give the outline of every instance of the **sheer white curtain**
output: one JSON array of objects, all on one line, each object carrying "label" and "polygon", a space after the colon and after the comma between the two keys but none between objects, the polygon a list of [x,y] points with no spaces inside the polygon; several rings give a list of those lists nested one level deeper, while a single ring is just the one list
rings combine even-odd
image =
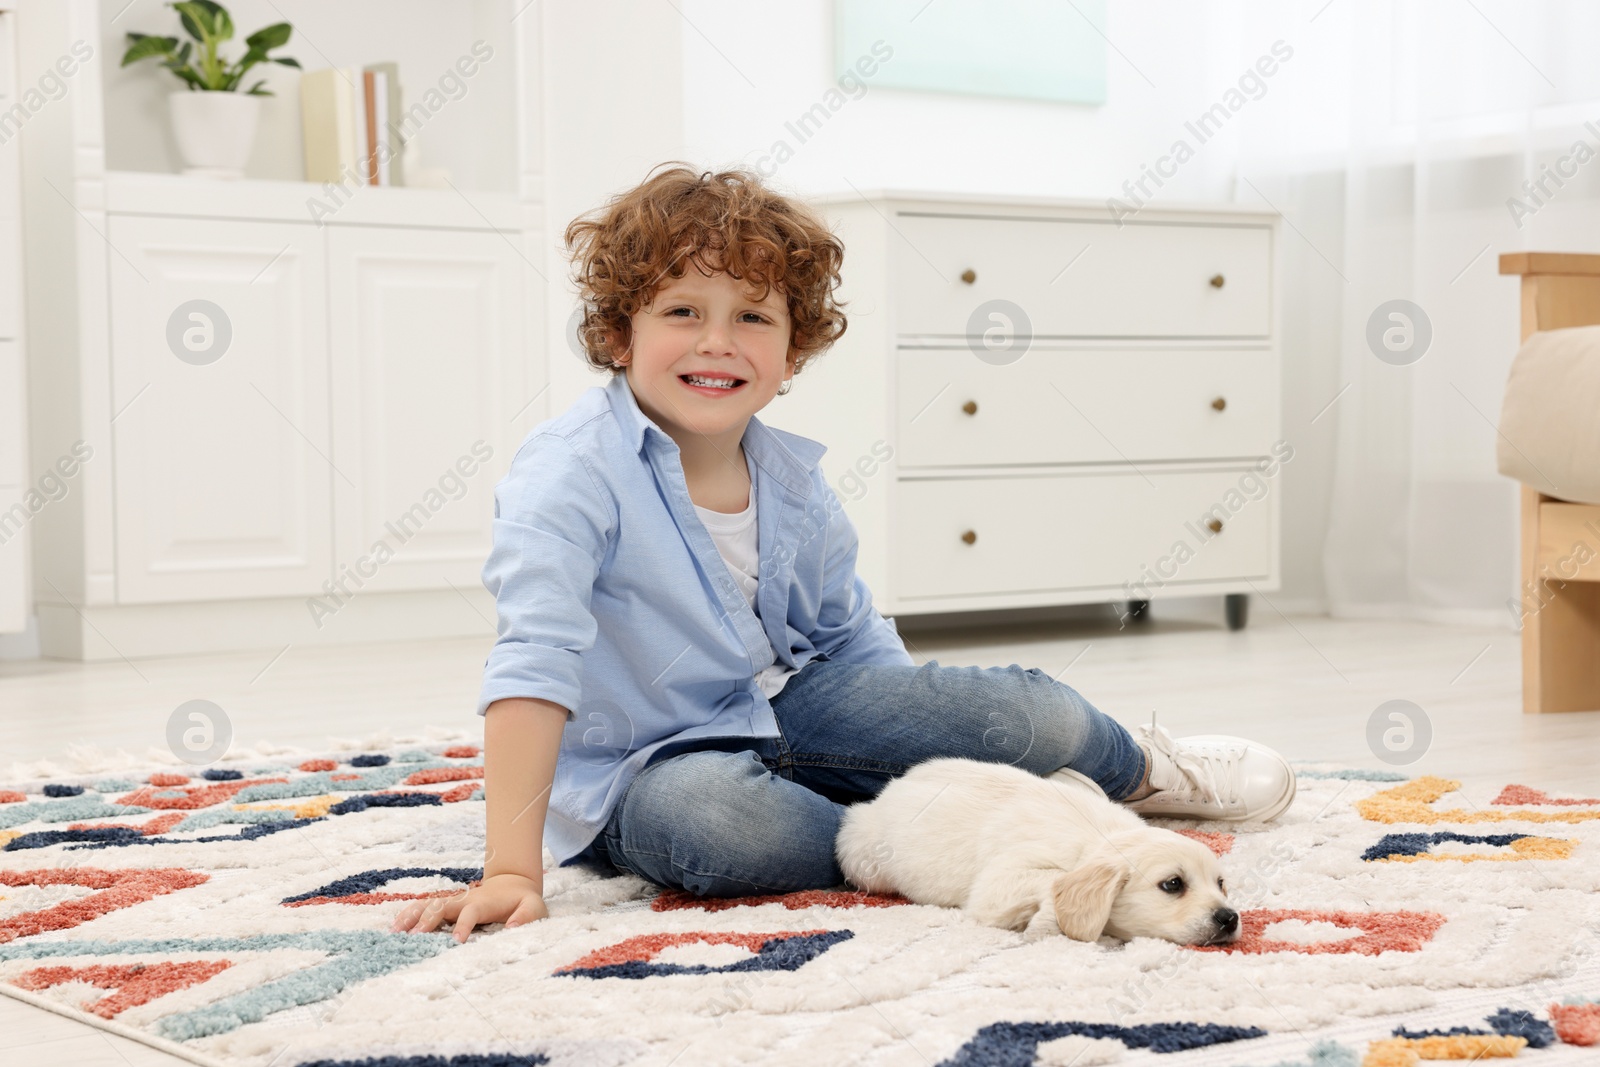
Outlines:
[{"label": "sheer white curtain", "polygon": [[[1394,616],[1513,625],[1507,602],[1517,595],[1517,489],[1495,470],[1496,424],[1508,366],[1519,342],[1519,279],[1498,274],[1498,255],[1520,250],[1600,252],[1600,69],[1593,56],[1600,39],[1600,3],[1555,0],[1534,5],[1496,0],[1322,0],[1291,4],[1246,0],[1241,26],[1241,64],[1248,64],[1280,38],[1295,49],[1262,96],[1240,109],[1238,202],[1268,203],[1283,214],[1285,358],[1318,364],[1300,379],[1317,384],[1328,405],[1319,411],[1307,385],[1304,418],[1285,417],[1288,439],[1298,431],[1334,450],[1322,566],[1329,610],[1340,616]],[[1422,311],[1380,316],[1378,333],[1393,329],[1381,360],[1369,342],[1369,326],[1379,307],[1403,299]],[[1425,351],[1418,347],[1425,319],[1432,333]]]}]

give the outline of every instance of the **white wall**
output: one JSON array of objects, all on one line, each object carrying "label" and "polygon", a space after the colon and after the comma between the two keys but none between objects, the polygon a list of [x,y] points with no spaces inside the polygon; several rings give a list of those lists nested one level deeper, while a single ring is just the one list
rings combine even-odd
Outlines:
[{"label": "white wall", "polygon": [[[569,219],[642,179],[653,164],[675,158],[705,168],[742,164],[761,169],[776,188],[802,196],[855,189],[892,188],[1099,198],[1115,195],[1183,135],[1183,123],[1209,108],[1272,41],[1244,28],[1236,4],[1112,0],[1104,32],[1109,41],[1107,103],[1095,106],[912,91],[871,84],[802,144],[786,126],[833,88],[832,3],[825,0],[770,4],[717,0],[621,3],[617,0],[549,0],[546,11],[548,228],[553,249]],[[1332,419],[1321,419],[1294,440],[1298,458],[1284,469],[1284,583],[1274,602],[1287,608],[1321,608],[1321,551],[1330,476]],[[1155,202],[1233,202],[1239,153],[1237,133],[1225,126],[1161,189]],[[1305,326],[1285,336],[1285,428],[1294,412],[1305,425],[1334,370],[1335,351]],[[583,388],[604,382],[569,359],[564,329],[574,304],[559,254],[552,257],[549,342],[555,354],[549,412],[560,412]],[[772,150],[779,138],[788,141],[794,156],[779,165]],[[1284,255],[1300,256],[1286,227]],[[1295,74],[1287,65],[1274,92]],[[1193,608],[1214,614],[1214,599]]]}]

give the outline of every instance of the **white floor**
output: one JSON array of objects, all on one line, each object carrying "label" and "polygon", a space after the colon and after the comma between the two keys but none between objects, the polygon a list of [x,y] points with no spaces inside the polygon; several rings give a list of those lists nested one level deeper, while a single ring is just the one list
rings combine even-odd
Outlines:
[{"label": "white floor", "polygon": [[[1382,767],[1368,743],[1368,721],[1381,703],[1402,698],[1424,710],[1433,736],[1421,758],[1396,769],[1461,779],[1472,803],[1486,803],[1505,782],[1591,794],[1600,788],[1600,713],[1525,717],[1520,710],[1519,637],[1510,630],[1280,616],[1256,597],[1249,628],[1231,633],[1213,621],[1162,617],[1123,631],[1108,617],[928,631],[902,621],[901,632],[917,663],[1040,666],[1128,726],[1156,717],[1175,733],[1235,732],[1275,746],[1290,758]],[[236,741],[317,747],[330,735],[355,738],[385,729],[399,736],[436,724],[482,734],[474,700],[488,640],[293,649],[276,660],[272,652],[90,664],[0,662],[0,710],[7,740],[0,754],[0,781],[28,774],[28,762],[59,756],[73,742],[139,754],[164,747],[167,718],[178,705],[197,697],[213,701],[229,715]],[[0,995],[0,1051],[9,1064],[143,1065],[184,1061]]]}]

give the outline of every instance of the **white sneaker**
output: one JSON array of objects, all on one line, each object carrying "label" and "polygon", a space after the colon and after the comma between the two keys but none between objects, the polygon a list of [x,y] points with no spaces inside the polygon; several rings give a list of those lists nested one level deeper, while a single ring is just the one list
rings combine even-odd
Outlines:
[{"label": "white sneaker", "polygon": [[1275,818],[1288,808],[1296,793],[1296,776],[1287,761],[1276,751],[1243,738],[1223,735],[1194,735],[1176,741],[1165,729],[1150,723],[1138,727],[1141,745],[1150,756],[1150,784],[1156,791],[1142,799],[1124,805],[1142,815],[1233,821]]}]

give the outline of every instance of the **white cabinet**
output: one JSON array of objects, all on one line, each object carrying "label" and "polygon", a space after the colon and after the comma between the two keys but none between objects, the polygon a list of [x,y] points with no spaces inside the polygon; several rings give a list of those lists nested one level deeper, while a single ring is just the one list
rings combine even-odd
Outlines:
[{"label": "white cabinet", "polygon": [[[339,472],[333,485],[338,566],[384,590],[448,588],[448,583],[477,586],[490,545],[494,485],[511,456],[501,454],[498,436],[525,402],[525,353],[521,325],[520,278],[524,264],[513,247],[497,234],[354,227],[329,233],[328,248],[334,406],[333,449]],[[375,558],[391,550],[395,556],[379,568]]]},{"label": "white cabinet", "polygon": [[343,593],[447,588],[475,581],[489,547],[495,458],[511,400],[521,395],[522,334],[518,301],[521,260],[498,234],[394,227],[319,227],[298,223],[114,214],[111,218],[111,332],[118,604],[282,596],[326,597],[328,581]]},{"label": "white cabinet", "polygon": [[1274,307],[1275,215],[1246,209],[1148,208],[1120,227],[1094,202],[886,192],[817,199],[845,246],[841,294],[850,323],[844,337],[803,372],[762,418],[830,445],[822,464],[861,537],[857,566],[886,615],[1130,600],[1214,592],[1230,596],[1229,623],[1243,625],[1243,594],[1278,588],[1279,498],[1271,473],[1281,464],[1279,362]]},{"label": "white cabinet", "polygon": [[[550,414],[543,341],[550,283],[544,274],[543,16],[520,0],[465,0],[412,6],[404,34],[378,40],[369,27],[392,13],[384,0],[345,0],[315,36],[341,63],[396,61],[407,115],[438,111],[436,73],[478,54],[468,96],[428,123],[406,171],[424,186],[377,187],[303,182],[295,70],[265,71],[288,122],[262,122],[245,180],[206,180],[177,174],[163,97],[178,84],[153,64],[119,68],[129,16],[108,0],[24,0],[0,2],[0,67],[14,29],[18,70],[49,71],[64,55],[78,57],[63,96],[10,116],[0,139],[0,505],[61,463],[71,469],[59,498],[32,515],[23,538],[0,539],[0,631],[31,609],[44,657],[105,660],[251,649],[278,656],[289,646],[493,635],[494,600],[478,579],[490,546],[494,486],[526,431]],[[23,479],[20,429],[11,423],[24,319],[32,456]],[[21,294],[6,250],[19,226],[27,263]],[[12,172],[20,159],[23,211],[15,210]],[[26,567],[36,582],[31,597],[14,583]],[[224,332],[228,347],[206,358]]]},{"label": "white cabinet", "polygon": [[330,402],[325,266],[320,234],[313,227],[284,223],[112,215],[107,236],[118,253],[110,261],[113,442],[118,603],[141,603],[314,593],[330,569],[332,537],[330,489],[336,475],[329,440]]}]

